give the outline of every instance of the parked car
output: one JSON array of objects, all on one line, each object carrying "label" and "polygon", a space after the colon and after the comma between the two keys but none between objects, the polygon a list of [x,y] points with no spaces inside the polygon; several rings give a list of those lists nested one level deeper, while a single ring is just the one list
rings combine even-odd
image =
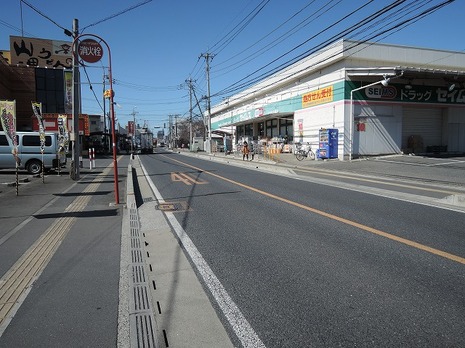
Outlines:
[{"label": "parked car", "polygon": [[[39,132],[16,132],[18,148],[18,168],[27,170],[31,174],[39,174],[42,170],[42,162],[46,171],[66,164],[66,157],[64,153],[60,151],[59,147],[57,134],[53,133],[45,133],[45,144],[43,154],[41,153],[40,138]],[[12,169],[16,168],[15,158],[12,153],[12,150],[3,131],[0,131],[0,169]]]}]

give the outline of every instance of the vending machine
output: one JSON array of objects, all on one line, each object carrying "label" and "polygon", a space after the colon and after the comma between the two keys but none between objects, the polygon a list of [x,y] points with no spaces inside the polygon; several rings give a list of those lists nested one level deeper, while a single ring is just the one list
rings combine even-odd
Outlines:
[{"label": "vending machine", "polygon": [[319,130],[319,147],[317,157],[321,159],[330,159],[338,157],[338,129],[333,128],[325,129],[323,128]]}]

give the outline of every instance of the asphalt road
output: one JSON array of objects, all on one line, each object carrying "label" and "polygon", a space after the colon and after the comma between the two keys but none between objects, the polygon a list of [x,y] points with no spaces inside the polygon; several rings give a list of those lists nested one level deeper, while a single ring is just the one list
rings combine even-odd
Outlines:
[{"label": "asphalt road", "polygon": [[[142,163],[164,200],[185,207],[173,213],[183,231],[187,234],[264,346],[268,347],[401,346],[459,347],[465,345],[463,330],[465,326],[465,238],[463,231],[465,220],[463,209],[426,203],[446,198],[454,188],[438,192],[437,183],[422,182],[422,188],[398,186],[391,191],[388,184],[367,185],[366,176],[357,182],[346,183],[340,178],[326,176],[324,182],[310,172],[295,178],[294,173],[275,175],[259,170],[252,170],[170,153],[141,156]],[[217,309],[234,343],[240,345],[242,325],[229,319],[226,310],[217,304]],[[395,190],[392,195],[383,194]]]},{"label": "asphalt road", "polygon": [[[131,332],[127,314],[119,311],[131,302],[122,280],[134,281],[134,276],[124,271],[145,264],[148,279],[146,287],[154,290],[152,309],[157,322],[159,346],[219,347],[386,346],[463,346],[464,270],[463,202],[465,177],[463,158],[447,159],[413,158],[398,156],[350,162],[328,161],[296,161],[292,155],[282,155],[276,164],[256,156],[253,162],[239,161],[232,156],[165,152],[139,156],[148,172],[147,179],[156,184],[153,192],[138,166],[139,157],[133,163],[140,195],[125,195],[126,169],[131,156],[122,156],[120,163],[120,205],[114,205],[114,182],[109,158],[97,160],[97,169],[85,169],[80,182],[71,181],[67,173],[50,173],[44,180],[19,172],[19,195],[15,196],[15,171],[0,170],[0,275],[0,347],[110,347],[135,341],[137,332]],[[135,215],[140,217],[140,238],[146,260],[126,265],[126,244],[133,236]],[[10,312],[4,289],[20,294]],[[137,200],[137,210],[124,206],[130,197]]]}]

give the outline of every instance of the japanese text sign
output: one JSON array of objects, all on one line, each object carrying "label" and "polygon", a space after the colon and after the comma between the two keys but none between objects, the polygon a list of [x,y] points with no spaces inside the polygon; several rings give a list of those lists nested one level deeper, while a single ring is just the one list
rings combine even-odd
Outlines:
[{"label": "japanese text sign", "polygon": [[96,41],[92,39],[88,39],[81,41],[78,46],[78,53],[80,58],[84,61],[88,63],[95,63],[99,61],[103,56],[103,50],[101,44]]},{"label": "japanese text sign", "polygon": [[320,89],[307,93],[302,96],[302,108],[305,108],[311,106],[325,103],[333,101],[334,94],[333,93],[333,85]]}]

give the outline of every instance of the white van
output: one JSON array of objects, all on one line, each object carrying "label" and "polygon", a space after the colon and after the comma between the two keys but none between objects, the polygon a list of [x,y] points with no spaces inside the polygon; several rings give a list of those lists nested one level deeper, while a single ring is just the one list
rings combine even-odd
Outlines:
[{"label": "white van", "polygon": [[[40,137],[39,132],[17,132],[18,144],[18,157],[20,160],[20,164],[19,169],[25,169],[31,174],[39,174],[42,170],[42,159],[43,157],[44,167],[46,171],[54,168],[58,168],[58,165],[63,166],[66,162],[66,157],[64,154],[60,156],[58,154],[58,138],[56,133],[45,133],[45,147],[43,156],[42,157],[40,146]],[[16,168],[15,158],[12,154],[12,150],[3,131],[0,131],[0,169],[12,169]]]}]

